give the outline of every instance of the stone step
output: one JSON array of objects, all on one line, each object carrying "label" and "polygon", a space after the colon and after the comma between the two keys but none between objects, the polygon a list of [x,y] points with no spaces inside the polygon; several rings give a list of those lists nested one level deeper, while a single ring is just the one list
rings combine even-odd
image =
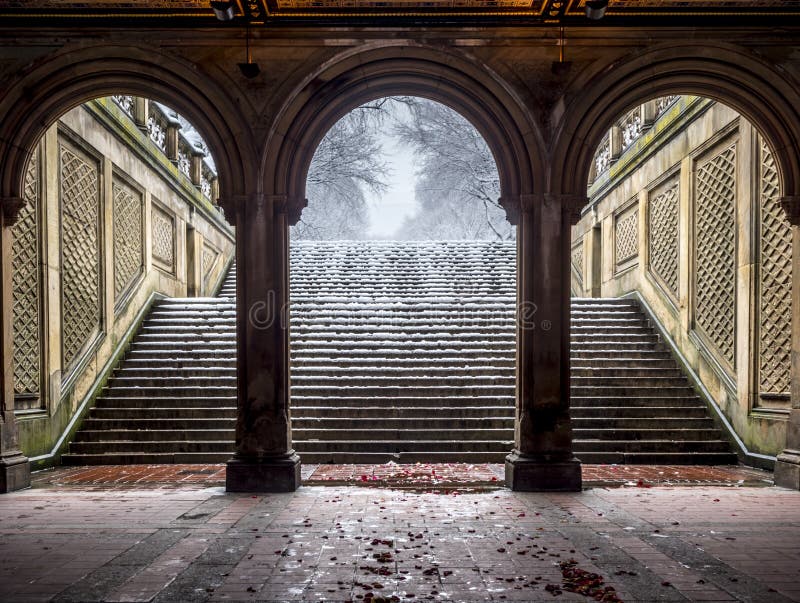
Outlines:
[{"label": "stone step", "polygon": [[[338,400],[342,398],[339,393],[351,396],[384,398],[433,397],[445,398],[454,395],[461,397],[486,396],[504,397],[513,396],[515,386],[489,385],[477,384],[473,385],[460,385],[446,386],[442,385],[412,386],[349,386],[341,388],[332,397]],[[322,386],[291,385],[291,396],[300,395],[307,397],[330,397],[333,388]]]},{"label": "stone step", "polygon": [[[136,441],[135,446],[136,452],[149,453],[177,453],[190,452],[205,453],[209,452],[218,453],[234,453],[234,441],[230,439],[220,440],[203,440],[186,440]],[[70,453],[77,454],[123,453],[129,452],[131,448],[131,442],[125,441],[72,441],[69,448]]]},{"label": "stone step", "polygon": [[[404,355],[387,356],[377,359],[375,355],[369,356],[336,357],[328,356],[292,355],[291,362],[292,367],[302,367],[302,371],[312,374],[317,371],[329,371],[367,369],[371,372],[382,371],[384,366],[396,369],[419,370],[427,370],[434,367],[445,372],[457,369],[468,370],[490,367],[494,369],[515,371],[516,363],[514,356],[506,354],[498,354],[494,356],[483,355],[465,356],[443,356],[437,352],[423,357],[413,357],[409,358]],[[376,360],[381,363],[376,367]]]},{"label": "stone step", "polygon": [[609,366],[571,367],[571,375],[573,384],[592,383],[609,383],[613,380],[640,382],[644,379],[654,379],[656,383],[664,383],[668,380],[686,384],[681,372],[673,366],[668,368],[644,366],[630,367]]},{"label": "stone step", "polygon": [[706,416],[689,417],[685,416],[675,416],[674,408],[672,414],[661,417],[655,416],[649,412],[644,416],[638,418],[627,413],[615,417],[613,413],[607,415],[590,417],[585,415],[577,416],[572,415],[572,427],[576,430],[605,430],[628,429],[637,431],[644,430],[662,430],[691,429],[695,430],[714,429],[714,424],[712,419]]},{"label": "stone step", "polygon": [[156,389],[163,392],[168,389],[181,391],[193,389],[199,392],[208,388],[210,392],[214,387],[214,391],[235,391],[237,381],[235,374],[228,372],[226,376],[219,375],[214,377],[194,376],[180,377],[175,375],[171,376],[160,376],[134,377],[127,374],[113,377],[108,387],[117,391],[137,388],[151,390]]},{"label": "stone step", "polygon": [[620,453],[641,452],[682,452],[687,454],[697,452],[730,452],[730,446],[727,442],[720,440],[686,440],[674,441],[667,439],[635,440],[593,439],[581,439],[575,438],[573,442],[573,450],[580,459],[580,452],[616,452]]},{"label": "stone step", "polygon": [[84,420],[81,429],[89,431],[144,430],[183,430],[198,433],[202,430],[211,430],[223,428],[233,429],[236,425],[236,408],[229,408],[226,413],[224,409],[218,409],[217,414],[212,417],[201,417],[147,418],[99,418],[91,416]]},{"label": "stone step", "polygon": [[705,419],[711,420],[708,416],[708,411],[705,405],[699,403],[692,405],[676,404],[672,406],[654,406],[648,403],[640,406],[578,406],[572,405],[570,413],[574,422],[578,421],[599,419],[601,421],[605,419],[612,421],[629,419],[633,420],[644,419],[658,420],[662,418],[676,417],[688,420]]},{"label": "stone step", "polygon": [[291,380],[292,391],[305,392],[313,388],[328,388],[332,391],[357,391],[363,388],[390,388],[402,391],[435,387],[437,392],[443,387],[460,389],[465,388],[504,387],[513,391],[516,380],[514,374],[498,375],[486,374],[478,376],[468,375],[439,375],[435,374],[420,376],[388,373],[373,375],[360,375],[356,377],[348,375],[308,375],[304,372],[296,371]]},{"label": "stone step", "polygon": [[678,396],[690,397],[694,395],[694,390],[687,385],[682,386],[678,385],[661,385],[657,386],[649,385],[600,385],[588,384],[586,385],[572,385],[571,390],[571,395],[580,398],[591,396],[620,397],[625,396],[655,398],[660,398]]},{"label": "stone step", "polygon": [[506,341],[490,341],[477,339],[468,341],[460,340],[442,340],[432,339],[428,340],[394,339],[389,340],[382,338],[362,338],[358,342],[315,340],[298,340],[293,338],[291,342],[295,354],[311,351],[316,354],[328,353],[332,350],[353,353],[361,355],[367,350],[374,350],[389,354],[402,353],[408,355],[416,355],[417,351],[430,350],[447,352],[461,350],[480,353],[501,351],[513,356],[515,347]]},{"label": "stone step", "polygon": [[212,409],[235,409],[237,405],[237,399],[234,392],[228,396],[214,397],[210,396],[198,397],[186,397],[180,398],[164,396],[138,397],[123,397],[112,391],[113,396],[101,396],[96,399],[95,409],[127,408],[150,409],[158,408],[173,409],[205,408]]},{"label": "stone step", "polygon": [[410,440],[417,440],[449,444],[455,442],[467,447],[466,442],[482,442],[499,440],[512,442],[514,437],[514,428],[482,428],[474,429],[464,428],[458,429],[454,426],[448,429],[426,429],[418,425],[406,425],[395,429],[359,429],[355,427],[340,429],[331,429],[297,428],[292,430],[293,440],[300,442],[312,443],[345,440],[350,440],[374,444],[378,446],[377,451],[387,451],[380,447],[383,442],[388,441],[404,442]]},{"label": "stone step", "polygon": [[369,439],[363,440],[356,440],[352,439],[315,441],[299,440],[295,443],[295,448],[299,453],[310,452],[316,453],[347,452],[371,452],[380,453],[411,452],[428,453],[432,452],[451,453],[458,451],[481,452],[504,452],[508,454],[513,446],[513,440],[475,440],[463,441],[455,439],[451,440],[412,440],[403,438],[398,440],[373,441]]},{"label": "stone step", "polygon": [[132,360],[143,362],[161,363],[167,361],[183,362],[200,361],[235,362],[236,356],[236,346],[196,346],[192,348],[175,348],[167,346],[141,346],[134,343],[126,355],[125,362]]},{"label": "stone step", "polygon": [[200,366],[190,362],[188,366],[179,366],[174,363],[170,366],[152,363],[148,366],[138,366],[134,363],[126,362],[123,367],[115,369],[113,373],[113,379],[125,379],[129,378],[146,380],[159,379],[178,379],[182,381],[193,378],[207,380],[213,380],[219,378],[236,379],[236,367],[235,362],[229,362],[228,366],[222,367],[218,365],[212,366]]},{"label": "stone step", "polygon": [[[315,359],[324,357],[334,361],[340,358],[345,360],[371,358],[373,362],[382,362],[386,360],[400,360],[400,359],[429,361],[443,356],[450,357],[457,355],[471,361],[482,358],[503,358],[514,362],[515,356],[515,349],[504,345],[482,346],[478,344],[465,345],[459,348],[429,345],[423,346],[402,346],[382,347],[378,346],[368,347],[370,342],[362,342],[357,346],[340,349],[334,344],[328,347],[316,348],[312,346],[304,347],[292,341],[291,348],[291,360]],[[337,351],[332,355],[331,350]]]},{"label": "stone step", "polygon": [[676,362],[664,352],[663,357],[646,357],[642,358],[624,357],[615,358],[611,357],[577,357],[573,355],[571,358],[571,369],[573,375],[576,370],[594,369],[598,370],[602,369],[623,370],[654,369],[676,369]]},{"label": "stone step", "polygon": [[320,430],[328,433],[332,430],[354,430],[358,432],[384,429],[394,431],[416,426],[435,431],[470,430],[476,431],[481,429],[500,430],[511,430],[513,438],[514,419],[513,414],[505,413],[505,416],[494,416],[487,414],[477,417],[433,417],[429,414],[408,409],[408,416],[396,413],[400,416],[349,417],[339,418],[328,416],[306,416],[300,413],[296,409],[292,409],[292,422],[293,436],[303,430]]},{"label": "stone step", "polygon": [[169,397],[182,398],[193,397],[197,398],[218,397],[227,397],[236,391],[230,387],[218,386],[187,387],[171,385],[167,390],[159,387],[123,387],[115,385],[112,387],[106,387],[103,391],[104,397],[124,397],[147,398],[157,398],[164,397],[165,392],[169,392]]},{"label": "stone step", "polygon": [[697,396],[680,394],[674,395],[657,395],[663,392],[650,395],[597,395],[593,390],[589,392],[594,395],[579,395],[573,389],[570,399],[571,408],[588,408],[605,407],[609,408],[648,407],[682,407],[694,405],[701,408],[706,407]]},{"label": "stone step", "polygon": [[609,427],[573,428],[573,437],[577,440],[594,440],[611,441],[619,443],[632,441],[654,441],[669,442],[669,445],[677,448],[681,446],[684,441],[694,442],[713,441],[718,440],[719,434],[714,428],[694,428],[682,427],[669,429],[665,428],[658,428],[650,429],[642,427],[628,428]]},{"label": "stone step", "polygon": [[292,384],[309,384],[305,380],[318,378],[337,379],[341,381],[382,378],[403,379],[436,379],[461,378],[484,379],[495,383],[498,376],[505,382],[510,379],[513,384],[515,380],[515,368],[512,362],[505,366],[474,363],[466,366],[459,360],[460,364],[441,362],[422,362],[412,366],[395,365],[386,363],[379,366],[363,363],[356,365],[350,364],[342,366],[317,366],[292,362],[290,366],[298,368],[294,371]]},{"label": "stone step", "polygon": [[488,416],[514,418],[515,410],[513,404],[493,406],[489,405],[457,406],[448,400],[448,405],[409,405],[407,399],[397,406],[392,406],[385,403],[383,405],[353,404],[349,400],[340,401],[337,397],[335,406],[328,401],[323,404],[311,405],[293,406],[291,410],[294,416],[305,419],[322,418],[343,418],[347,420],[366,419],[376,419],[387,420],[418,416],[423,413],[428,417],[435,417],[441,419],[483,419]]},{"label": "stone step", "polygon": [[113,453],[103,452],[92,454],[80,454],[70,453],[62,455],[61,460],[62,464],[71,466],[90,465],[125,465],[148,464],[223,464],[232,458],[232,450],[223,452],[167,452],[145,453],[128,451],[123,453]]},{"label": "stone step", "polygon": [[208,368],[236,370],[236,358],[230,358],[228,354],[221,355],[221,357],[204,357],[198,354],[192,357],[177,357],[166,354],[159,356],[152,354],[139,353],[135,356],[129,353],[124,362],[123,366],[118,370],[122,371],[133,370],[147,370],[154,367],[158,370],[184,369],[189,370],[203,370]]},{"label": "stone step", "polygon": [[598,390],[615,387],[645,387],[658,389],[662,389],[673,392],[672,388],[687,388],[685,378],[673,374],[677,372],[656,371],[644,378],[637,375],[611,373],[593,370],[590,375],[572,374],[571,379],[572,391],[582,392],[589,388],[594,388]]},{"label": "stone step", "polygon": [[228,420],[236,417],[236,407],[192,407],[186,406],[166,407],[162,406],[152,407],[110,407],[95,407],[90,410],[89,418],[117,421],[130,420],[156,421],[151,425],[156,427],[167,419],[173,419],[177,421],[187,421],[195,419],[201,419]]},{"label": "stone step", "polygon": [[[503,463],[508,455],[511,449],[494,452],[478,452],[470,450],[412,452],[359,452],[349,451],[327,452],[313,452],[296,448],[303,463],[310,464],[338,463],[345,464],[384,464],[390,462],[401,464],[428,463]],[[502,483],[502,478],[498,477],[498,483]]]},{"label": "stone step", "polygon": [[90,424],[76,434],[74,442],[132,442],[132,447],[139,442],[146,442],[212,440],[234,442],[235,438],[235,421],[231,421],[231,429],[220,429],[218,425],[208,425],[196,426],[196,429],[172,428],[165,426],[161,428],[157,426],[152,427],[140,428],[133,426],[122,428],[101,427],[95,424]]},{"label": "stone step", "polygon": [[650,452],[584,452],[575,452],[576,457],[583,463],[588,464],[667,465],[738,465],[738,459],[735,454],[728,452],[686,452],[680,451]]}]

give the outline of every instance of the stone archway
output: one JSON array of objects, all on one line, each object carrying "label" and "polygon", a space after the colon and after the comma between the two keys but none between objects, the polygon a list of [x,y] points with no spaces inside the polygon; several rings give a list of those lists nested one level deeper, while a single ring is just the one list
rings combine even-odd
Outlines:
[{"label": "stone archway", "polygon": [[558,126],[552,156],[565,158],[551,164],[550,180],[558,190],[584,191],[588,180],[592,156],[601,138],[617,116],[644,100],[667,94],[694,94],[722,102],[734,108],[756,125],[771,148],[780,174],[781,193],[780,202],[792,227],[792,317],[791,402],[785,451],[778,457],[775,469],[775,484],[800,489],[800,330],[800,192],[800,83],[743,48],[721,43],[700,46],[690,46],[673,44],[656,47],[610,66],[572,97]]},{"label": "stone archway", "polygon": [[581,488],[580,465],[572,456],[569,414],[568,303],[564,307],[564,295],[569,289],[560,251],[569,247],[569,230],[576,200],[556,195],[544,195],[545,156],[543,139],[536,120],[510,88],[484,66],[453,52],[405,43],[357,50],[338,56],[307,76],[279,111],[262,148],[261,181],[264,187],[233,204],[237,224],[239,376],[240,381],[236,455],[228,466],[228,490],[292,490],[299,485],[299,459],[292,449],[289,413],[289,337],[284,314],[288,301],[288,227],[298,219],[305,204],[305,179],[314,151],[327,130],[350,109],[375,98],[404,94],[424,97],[449,106],[473,123],[488,143],[498,165],[502,193],[501,202],[510,220],[519,226],[518,251],[517,401],[515,447],[507,462],[508,486],[524,490],[573,490]]},{"label": "stone archway", "polygon": [[0,100],[0,204],[2,255],[0,262],[0,281],[2,285],[2,312],[0,316],[0,328],[3,343],[0,352],[4,365],[0,403],[0,492],[26,487],[30,480],[30,465],[20,450],[14,413],[12,269],[12,227],[23,205],[24,174],[28,160],[46,129],[68,110],[90,99],[112,94],[128,93],[166,102],[191,119],[205,138],[217,158],[223,194],[234,195],[247,177],[251,166],[242,158],[254,155],[249,146],[249,129],[236,112],[222,110],[234,104],[211,79],[202,77],[192,65],[142,48],[126,46],[85,46],[78,49],[67,49],[34,63],[7,86]]}]

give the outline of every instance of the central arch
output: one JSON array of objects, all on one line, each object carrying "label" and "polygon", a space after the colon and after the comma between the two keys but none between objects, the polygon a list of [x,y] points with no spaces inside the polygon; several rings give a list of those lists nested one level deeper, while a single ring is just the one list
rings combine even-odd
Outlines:
[{"label": "central arch", "polygon": [[456,111],[473,124],[484,138],[492,152],[500,174],[501,201],[511,221],[515,224],[520,194],[541,193],[545,167],[543,162],[545,146],[535,118],[512,90],[485,66],[444,50],[421,46],[409,46],[407,42],[402,45],[386,45],[344,54],[325,64],[307,77],[282,108],[265,143],[262,158],[264,192],[283,196],[297,203],[304,199],[306,178],[313,154],[324,135],[339,119],[354,108],[381,97],[406,95],[420,97],[439,102]]},{"label": "central arch", "polygon": [[[511,224],[518,224],[517,271],[517,357],[515,447],[506,461],[507,483],[516,490],[580,490],[580,463],[573,457],[569,410],[568,305],[562,301],[565,290],[560,248],[565,247],[569,228],[567,206],[574,200],[546,194],[545,181],[547,156],[539,119],[501,78],[469,54],[406,42],[365,46],[342,54],[319,66],[288,94],[264,140],[260,161],[260,190],[245,198],[237,215],[239,411],[236,454],[228,465],[227,488],[234,491],[291,490],[300,484],[299,458],[292,447],[289,402],[289,332],[282,309],[289,305],[289,225],[297,222],[305,204],[305,183],[314,152],[329,128],[350,110],[380,97],[404,95],[421,97],[448,106],[474,125],[492,152],[500,176],[501,203]],[[538,307],[542,329],[531,328],[529,310]]]}]

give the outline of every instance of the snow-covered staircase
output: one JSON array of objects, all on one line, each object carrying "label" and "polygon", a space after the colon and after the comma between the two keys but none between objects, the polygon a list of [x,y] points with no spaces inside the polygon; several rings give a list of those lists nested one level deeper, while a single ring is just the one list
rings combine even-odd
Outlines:
[{"label": "snow-covered staircase", "polygon": [[513,447],[515,368],[514,348],[515,245],[482,242],[408,243],[397,242],[306,244],[295,251],[292,276],[292,421],[295,449],[309,462],[462,461],[498,461]]},{"label": "snow-covered staircase", "polygon": [[[294,445],[305,462],[501,461],[512,447],[514,418],[514,351],[515,245],[511,244],[467,242],[426,243],[358,242],[294,244],[292,248],[291,316],[292,390],[291,408]],[[225,462],[233,451],[235,416],[235,271],[233,267],[217,298],[166,299],[155,305],[119,367],[62,459],[70,464],[186,462]],[[736,463],[736,459],[692,389],[634,301],[610,299],[572,300],[572,409],[576,455],[585,462],[646,463]]]}]

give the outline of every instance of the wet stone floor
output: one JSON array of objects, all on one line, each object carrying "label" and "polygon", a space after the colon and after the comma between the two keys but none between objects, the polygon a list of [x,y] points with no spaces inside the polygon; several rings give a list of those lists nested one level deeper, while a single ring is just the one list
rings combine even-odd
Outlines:
[{"label": "wet stone floor", "polygon": [[[296,493],[259,495],[226,494],[219,483],[219,466],[151,468],[116,475],[108,468],[72,468],[36,475],[34,489],[0,496],[0,601],[735,601],[770,602],[800,600],[800,492],[766,486],[765,474],[732,468],[727,473],[711,468],[681,482],[675,469],[631,472],[623,476],[625,487],[592,486],[577,494],[512,493],[491,480],[493,474],[474,471],[476,482],[450,480],[450,485],[386,482],[387,471],[339,469],[328,485],[304,485]],[[325,483],[312,480],[315,469],[305,469],[306,484]],[[595,474],[616,476],[618,469],[606,468]]]}]

